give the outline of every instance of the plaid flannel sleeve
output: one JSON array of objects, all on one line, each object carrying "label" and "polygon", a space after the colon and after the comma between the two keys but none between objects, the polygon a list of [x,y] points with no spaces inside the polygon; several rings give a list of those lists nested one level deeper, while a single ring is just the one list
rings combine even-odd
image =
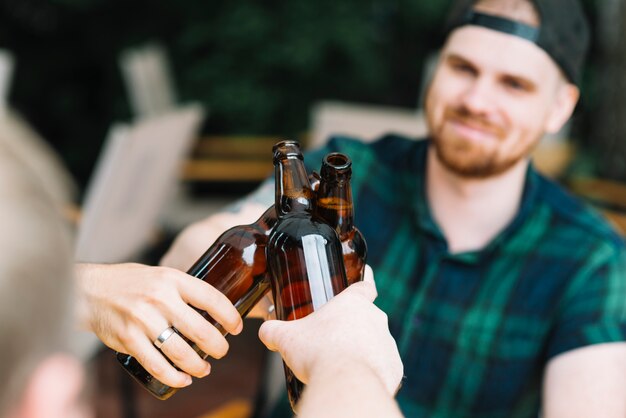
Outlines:
[{"label": "plaid flannel sleeve", "polygon": [[547,355],[548,359],[567,351],[594,344],[626,341],[626,251],[622,245],[611,245],[605,242],[589,255],[586,264],[570,282],[569,288],[561,302],[556,323],[549,343]]}]

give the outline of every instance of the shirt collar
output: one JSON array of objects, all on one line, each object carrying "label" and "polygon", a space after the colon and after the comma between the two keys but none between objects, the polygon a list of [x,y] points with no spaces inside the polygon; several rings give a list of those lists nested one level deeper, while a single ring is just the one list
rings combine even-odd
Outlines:
[{"label": "shirt collar", "polygon": [[[447,242],[441,230],[435,221],[426,197],[426,170],[428,149],[430,145],[430,140],[425,140],[423,146],[418,148],[414,156],[412,168],[415,174],[411,190],[409,190],[410,196],[415,196],[413,200],[414,211],[416,218],[417,227],[433,239],[440,242],[447,251]],[[455,258],[467,261],[478,260],[490,254],[496,249],[521,226],[530,216],[534,208],[539,186],[539,175],[536,171],[531,161],[528,166],[525,177],[525,183],[519,209],[513,220],[483,249],[465,253],[456,254]]]}]

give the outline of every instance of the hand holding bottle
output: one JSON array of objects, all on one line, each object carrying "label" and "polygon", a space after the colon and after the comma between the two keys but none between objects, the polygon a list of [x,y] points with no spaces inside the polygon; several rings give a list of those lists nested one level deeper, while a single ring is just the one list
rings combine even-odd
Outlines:
[{"label": "hand holding bottle", "polygon": [[[185,336],[196,343],[206,353],[215,358],[222,358],[228,350],[228,344],[220,331],[189,305],[207,312],[230,333],[237,334],[242,330],[242,319],[230,301],[221,293],[206,283],[177,270],[164,267],[153,267],[136,264],[103,265],[83,264],[76,267],[78,287],[78,318],[80,327],[93,332],[108,346],[115,350],[134,355],[150,373],[163,382],[175,387],[183,387],[191,383],[190,375],[198,377],[206,376],[210,370],[210,364],[204,360],[177,334],[171,335],[161,347],[161,353],[153,343],[161,333],[170,326],[176,327]],[[167,361],[164,354],[183,371],[178,371]]]},{"label": "hand holding bottle", "polygon": [[322,373],[355,364],[365,365],[377,375],[390,395],[396,392],[403,374],[403,368],[395,341],[389,332],[386,314],[372,303],[377,295],[371,268],[366,266],[364,281],[353,284],[332,299],[320,309],[301,319],[290,321],[266,321],[259,330],[259,338],[270,350],[279,352],[287,365],[303,383],[308,383],[316,373]]}]

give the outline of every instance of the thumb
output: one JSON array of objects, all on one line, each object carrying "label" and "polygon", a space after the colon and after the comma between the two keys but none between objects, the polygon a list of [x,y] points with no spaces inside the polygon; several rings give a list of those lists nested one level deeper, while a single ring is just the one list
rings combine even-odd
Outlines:
[{"label": "thumb", "polygon": [[280,341],[284,333],[284,329],[287,324],[286,322],[277,320],[268,320],[263,323],[259,329],[259,338],[264,345],[271,351],[278,351],[280,347],[279,346]]},{"label": "thumb", "polygon": [[363,281],[355,283],[348,287],[344,292],[348,291],[353,294],[358,294],[366,299],[372,303],[376,298],[378,296],[375,282],[374,281],[373,272],[370,266],[366,264],[365,268],[364,277]]}]

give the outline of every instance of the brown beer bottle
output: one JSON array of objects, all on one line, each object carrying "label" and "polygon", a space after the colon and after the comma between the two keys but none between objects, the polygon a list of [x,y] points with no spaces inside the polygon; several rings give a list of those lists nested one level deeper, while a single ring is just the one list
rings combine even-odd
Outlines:
[{"label": "brown beer bottle", "polygon": [[[269,289],[270,285],[269,276],[267,272],[265,250],[270,231],[276,222],[277,218],[275,209],[272,205],[254,224],[237,226],[225,231],[186,273],[205,281],[227,296],[234,305],[242,317],[246,316],[249,312],[262,298]],[[166,400],[179,389],[166,385],[155,378],[132,356],[122,353],[117,353],[117,359],[131,376],[140,383],[157,398]],[[204,311],[198,310],[201,315],[215,326],[225,335],[226,331]],[[207,356],[196,344],[180,334],[204,360]]]},{"label": "brown beer bottle", "polygon": [[324,157],[320,172],[321,179],[317,194],[316,206],[315,210],[316,216],[335,228],[341,242],[343,255],[347,278],[349,285],[362,280],[366,263],[367,249],[366,242],[362,234],[354,225],[354,210],[350,182],[352,171],[351,167],[352,163],[347,155],[340,153],[330,153]]},{"label": "brown beer bottle", "polygon": [[[274,158],[276,185],[276,200],[275,204],[278,220],[270,235],[266,250],[276,314],[278,320],[292,320],[302,318],[319,308],[335,295],[347,287],[347,283],[340,242],[336,232],[331,226],[314,217],[314,195],[304,166],[302,154],[296,142],[284,141],[274,146]],[[286,382],[290,402],[293,409],[301,394],[304,386],[285,365]]]}]

